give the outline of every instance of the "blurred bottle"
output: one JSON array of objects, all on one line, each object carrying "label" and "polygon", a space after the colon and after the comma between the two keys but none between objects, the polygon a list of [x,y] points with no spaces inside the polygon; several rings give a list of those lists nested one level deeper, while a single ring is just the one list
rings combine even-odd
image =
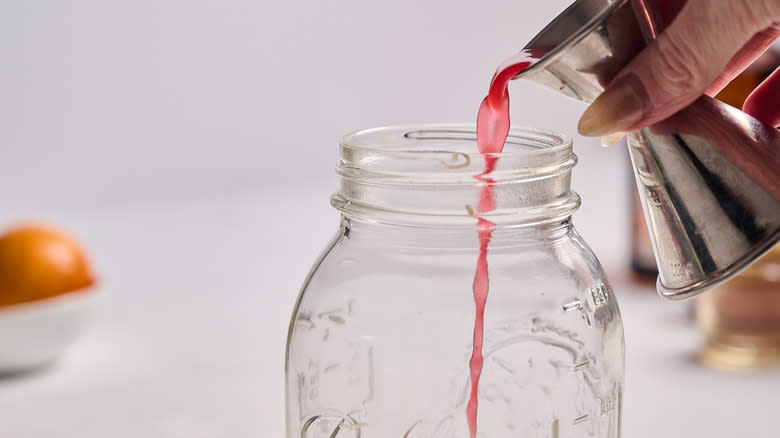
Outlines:
[{"label": "blurred bottle", "polygon": [[716,368],[738,370],[749,369],[773,365],[780,365],[780,245],[775,248],[738,276],[719,287],[700,296],[697,300],[696,312],[698,324],[705,336],[705,344],[699,355],[700,360],[705,364]]},{"label": "blurred bottle", "polygon": [[755,61],[752,65],[741,74],[732,80],[715,98],[737,108],[741,108],[749,94],[780,65],[780,42],[776,44]]},{"label": "blurred bottle", "polygon": [[[780,245],[776,247],[741,274],[724,284],[696,298],[696,320],[705,337],[705,343],[698,356],[702,363],[715,368],[735,370],[745,370],[780,364]],[[733,106],[740,108],[751,91],[780,65],[780,49],[776,43],[775,48],[767,52],[742,74],[736,78],[715,97]]]}]

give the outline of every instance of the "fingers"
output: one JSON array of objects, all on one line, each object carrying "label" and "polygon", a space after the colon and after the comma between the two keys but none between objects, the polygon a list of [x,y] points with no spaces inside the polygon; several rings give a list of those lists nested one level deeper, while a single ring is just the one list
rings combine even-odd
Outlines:
[{"label": "fingers", "polygon": [[718,77],[734,56],[756,33],[770,27],[775,19],[771,14],[780,14],[780,0],[689,0],[669,26],[627,66],[583,114],[578,127],[581,134],[592,136],[603,136],[614,132],[634,130],[650,125],[667,117],[681,109],[700,96]]},{"label": "fingers", "polygon": [[743,106],[743,111],[751,115],[769,125],[775,127],[780,126],[780,68],[778,68],[755,89],[748,97]]},{"label": "fingers", "polygon": [[713,97],[716,95],[737,76],[752,64],[780,37],[780,25],[776,26],[772,26],[754,35],[738,52],[729,62],[726,67],[712,84],[706,89],[705,94]]}]

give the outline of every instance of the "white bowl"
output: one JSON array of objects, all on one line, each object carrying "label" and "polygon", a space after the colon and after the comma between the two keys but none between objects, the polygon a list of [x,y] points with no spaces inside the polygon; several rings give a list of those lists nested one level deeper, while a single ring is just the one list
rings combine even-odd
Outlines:
[{"label": "white bowl", "polygon": [[94,301],[95,292],[91,290],[84,290],[41,300],[0,308],[0,374],[19,372],[45,365],[55,360],[67,349],[80,333],[86,322]]}]

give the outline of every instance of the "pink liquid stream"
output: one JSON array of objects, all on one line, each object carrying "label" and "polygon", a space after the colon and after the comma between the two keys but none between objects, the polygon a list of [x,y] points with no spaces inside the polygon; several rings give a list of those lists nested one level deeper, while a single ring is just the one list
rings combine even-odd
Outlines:
[{"label": "pink liquid stream", "polygon": [[488,94],[481,103],[477,119],[477,141],[479,150],[483,155],[485,162],[484,171],[474,177],[483,183],[480,194],[477,212],[477,230],[479,241],[479,254],[473,284],[473,293],[475,304],[475,318],[473,334],[473,348],[469,365],[470,369],[471,387],[470,397],[466,410],[471,438],[475,438],[477,431],[478,392],[484,361],[483,354],[484,317],[489,287],[489,280],[487,256],[489,243],[496,224],[480,216],[495,209],[495,202],[493,188],[495,181],[489,177],[495,168],[499,156],[493,155],[502,152],[509,130],[510,122],[508,84],[511,79],[531,65],[536,59],[524,51],[502,62],[496,71],[491,81]]}]

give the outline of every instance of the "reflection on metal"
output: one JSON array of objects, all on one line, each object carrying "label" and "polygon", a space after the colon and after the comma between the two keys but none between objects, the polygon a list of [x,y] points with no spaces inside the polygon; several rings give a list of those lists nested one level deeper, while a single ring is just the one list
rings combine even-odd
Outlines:
[{"label": "reflection on metal", "polygon": [[[658,289],[661,295],[670,299],[682,299],[701,293],[727,280],[755,261],[780,241],[780,131],[728,105],[703,95],[684,110],[651,127],[627,134],[629,150],[659,270]],[[633,0],[578,0],[540,32],[524,49],[539,59],[519,75],[563,94],[588,103],[593,101],[615,77],[660,31],[656,2]],[[597,306],[600,298],[594,295]]]}]

